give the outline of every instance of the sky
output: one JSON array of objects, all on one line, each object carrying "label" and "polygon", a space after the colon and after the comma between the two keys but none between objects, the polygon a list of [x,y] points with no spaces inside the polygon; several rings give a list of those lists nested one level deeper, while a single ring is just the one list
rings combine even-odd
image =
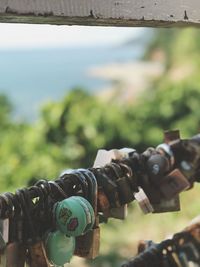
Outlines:
[{"label": "sky", "polygon": [[36,48],[69,47],[75,47],[105,45],[109,45],[118,44],[122,43],[131,38],[137,37],[141,33],[142,29],[140,28],[113,27],[75,26],[65,26],[43,25],[21,24],[12,24],[2,23],[0,26],[0,49],[32,49]]}]

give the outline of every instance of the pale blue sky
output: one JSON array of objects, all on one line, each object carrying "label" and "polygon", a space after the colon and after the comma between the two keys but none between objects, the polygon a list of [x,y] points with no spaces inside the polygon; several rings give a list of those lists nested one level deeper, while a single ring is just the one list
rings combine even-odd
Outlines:
[{"label": "pale blue sky", "polygon": [[142,28],[111,27],[77,26],[63,26],[41,25],[9,24],[5,24],[1,23],[0,26],[0,49],[29,49],[40,48],[63,47],[95,46],[100,45],[114,45],[122,43],[141,34]]}]

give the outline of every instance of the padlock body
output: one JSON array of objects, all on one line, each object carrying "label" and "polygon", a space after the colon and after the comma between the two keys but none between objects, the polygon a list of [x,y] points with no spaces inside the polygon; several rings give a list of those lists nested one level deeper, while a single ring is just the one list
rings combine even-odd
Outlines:
[{"label": "padlock body", "polygon": [[84,235],[77,237],[76,238],[76,242],[75,255],[89,259],[93,259],[97,257],[99,253],[100,245],[100,228],[98,227],[89,231]]},{"label": "padlock body", "polygon": [[176,196],[183,191],[189,188],[190,186],[190,184],[183,174],[177,169],[175,169],[169,174],[163,178],[160,184],[160,189],[166,199],[170,199]]},{"label": "padlock body", "polygon": [[95,220],[94,211],[90,203],[85,199],[81,197],[75,196],[73,196],[55,204],[54,209],[55,219],[56,225],[59,231],[60,231],[68,236],[78,236],[86,232],[91,229],[92,229]]},{"label": "padlock body", "polygon": [[44,243],[45,243],[45,247],[47,256],[50,262],[55,265],[62,266],[66,263],[69,263],[74,253],[75,247],[75,241],[74,237],[68,237],[64,234],[59,231],[54,231],[56,232],[50,232],[47,236]]},{"label": "padlock body", "polygon": [[44,246],[43,242],[41,241],[38,242],[34,244],[29,246],[28,249],[29,259],[29,263],[30,267],[50,267]]},{"label": "padlock body", "polygon": [[6,253],[6,267],[24,267],[24,266],[26,259],[26,249],[24,245],[17,242],[12,242],[14,243],[10,243],[7,245],[5,253]]}]

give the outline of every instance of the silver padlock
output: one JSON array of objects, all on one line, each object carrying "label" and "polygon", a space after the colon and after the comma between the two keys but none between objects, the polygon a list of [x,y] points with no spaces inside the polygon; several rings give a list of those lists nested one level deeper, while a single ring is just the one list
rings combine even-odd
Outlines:
[{"label": "silver padlock", "polygon": [[134,196],[140,207],[144,214],[152,213],[154,210],[147,196],[144,191],[141,187],[138,187],[139,191],[135,193],[134,192]]}]

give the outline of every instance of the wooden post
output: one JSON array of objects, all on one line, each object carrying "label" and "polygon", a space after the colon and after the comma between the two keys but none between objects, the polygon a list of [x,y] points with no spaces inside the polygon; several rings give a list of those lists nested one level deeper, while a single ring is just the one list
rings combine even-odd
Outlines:
[{"label": "wooden post", "polygon": [[27,23],[67,25],[79,25],[124,26],[151,26],[153,27],[164,26],[168,27],[173,26],[186,26],[191,25],[200,26],[200,0],[0,0],[0,22]]}]

